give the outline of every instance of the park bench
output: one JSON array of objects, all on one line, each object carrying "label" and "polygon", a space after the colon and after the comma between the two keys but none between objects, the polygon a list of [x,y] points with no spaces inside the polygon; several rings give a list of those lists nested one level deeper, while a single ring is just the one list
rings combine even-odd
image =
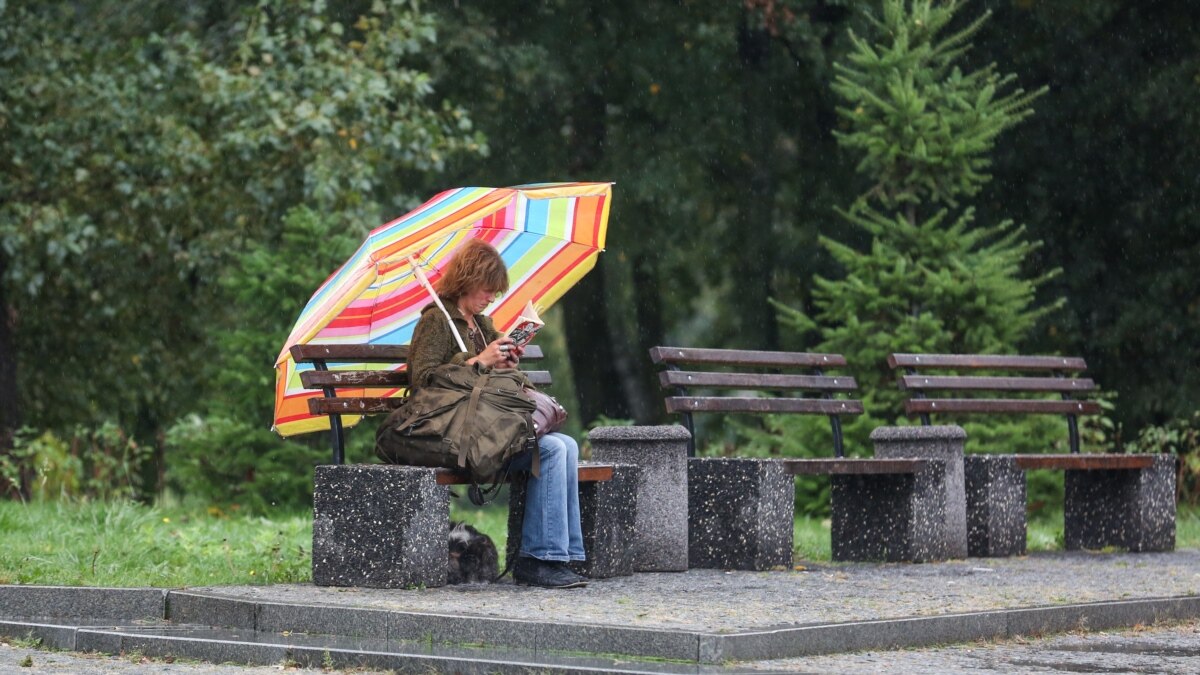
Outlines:
[{"label": "park bench", "polygon": [[[307,344],[290,347],[295,363],[313,365],[300,373],[301,382],[307,389],[322,390],[323,396],[309,399],[310,413],[329,416],[332,464],[317,466],[314,484],[313,582],[317,585],[385,587],[445,586],[449,516],[449,486],[470,484],[470,475],[460,470],[379,464],[345,465],[345,432],[342,415],[383,416],[400,406],[409,383],[407,371],[398,369],[406,363],[409,345]],[[633,523],[623,509],[635,499],[636,467],[608,464],[581,464],[579,469],[581,516],[588,561],[576,568],[591,577],[600,578],[633,573],[627,543]],[[525,474],[510,475],[509,555],[515,555],[523,518]],[[552,385],[549,371],[525,371],[534,386]],[[544,356],[537,345],[527,346],[523,361],[538,361]],[[350,369],[352,364],[370,364],[370,369]]]},{"label": "park bench", "polygon": [[1088,368],[1080,357],[1006,355],[889,354],[888,365],[898,373],[897,384],[906,393],[905,410],[909,416],[919,416],[923,425],[931,424],[931,415],[1012,415],[1045,414],[1065,416],[1069,454],[967,454],[964,464],[968,521],[968,547],[971,556],[1024,555],[1026,542],[1026,471],[1040,468],[1065,471],[1064,540],[1067,550],[1120,547],[1135,551],[1173,550],[1175,537],[1174,461],[1170,455],[1135,455],[1115,453],[1080,453],[1079,417],[1101,413],[1099,403],[1087,397],[1098,389],[1091,379],[1078,376]]},{"label": "park bench", "polygon": [[[875,437],[876,458],[845,458],[840,418],[863,413],[862,401],[842,397],[858,389],[854,377],[826,372],[847,366],[842,354],[657,347],[649,350],[652,362],[666,369],[659,373],[661,386],[672,393],[665,398],[667,412],[680,414],[693,437],[688,459],[689,566],[763,570],[792,564],[795,475],[829,475],[832,482],[832,555],[835,560],[891,560],[922,561],[966,556],[965,513],[956,519],[950,511],[962,511],[961,499],[953,499],[955,475],[961,487],[961,446],[965,436],[961,429],[944,427]],[[695,413],[793,414],[828,416],[833,436],[832,458],[695,458],[693,417]],[[909,452],[917,446],[937,448],[930,456]],[[808,397],[761,395],[767,393],[808,393]]]}]

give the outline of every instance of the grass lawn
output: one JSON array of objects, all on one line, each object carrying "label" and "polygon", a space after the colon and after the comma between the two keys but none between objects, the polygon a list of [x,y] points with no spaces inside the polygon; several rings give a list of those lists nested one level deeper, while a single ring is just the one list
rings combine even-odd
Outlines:
[{"label": "grass lawn", "polygon": [[305,581],[311,578],[311,514],[281,515],[271,518],[225,514],[216,509],[198,511],[124,503],[65,502],[0,502],[0,582],[57,585],[178,587],[217,584],[245,584]]},{"label": "grass lawn", "polygon": [[[270,518],[224,513],[216,509],[200,510],[119,503],[56,502],[0,502],[0,584],[15,584],[164,587],[301,582],[311,579],[311,513],[279,514]],[[507,503],[502,495],[496,504],[481,508],[464,505],[465,498],[452,501],[452,518],[472,524],[492,537],[503,556],[507,530]],[[830,560],[829,521],[802,517],[795,520],[795,551],[797,560],[822,562]],[[1061,516],[1031,520],[1027,540],[1030,552],[1061,549]],[[1200,549],[1200,508],[1180,508],[1177,526],[1177,547]]]}]

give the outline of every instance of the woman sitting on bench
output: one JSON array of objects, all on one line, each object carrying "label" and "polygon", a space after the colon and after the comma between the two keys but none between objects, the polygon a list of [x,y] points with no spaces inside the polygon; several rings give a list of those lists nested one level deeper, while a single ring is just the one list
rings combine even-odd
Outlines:
[{"label": "woman sitting on bench", "polygon": [[[508,288],[508,273],[496,248],[480,240],[469,240],[460,247],[437,282],[436,290],[460,335],[466,336],[466,352],[461,351],[445,317],[433,302],[424,308],[413,335],[408,361],[409,378],[414,389],[420,386],[429,371],[442,364],[481,365],[488,368],[516,368],[523,351],[495,329],[491,318],[481,312]],[[586,560],[581,531],[578,489],[578,443],[568,435],[553,432],[538,439],[540,470],[529,477],[519,556],[512,571],[517,583],[553,588],[572,588],[586,585],[586,579],[567,568],[566,562]],[[516,471],[530,471],[533,454],[525,452],[511,459],[509,469]]]}]

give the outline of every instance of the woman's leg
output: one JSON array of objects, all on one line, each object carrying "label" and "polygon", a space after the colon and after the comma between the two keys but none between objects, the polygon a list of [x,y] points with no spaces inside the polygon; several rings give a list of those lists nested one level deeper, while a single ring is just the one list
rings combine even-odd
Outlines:
[{"label": "woman's leg", "polygon": [[559,433],[552,433],[547,436],[553,436],[566,446],[566,456],[565,469],[567,506],[566,511],[566,517],[568,528],[568,554],[570,559],[576,561],[586,560],[580,523],[580,512],[578,482],[578,467],[579,449],[578,444],[572,437]]},{"label": "woman's leg", "polygon": [[[539,440],[540,477],[530,475],[527,485],[520,554],[543,560],[566,561],[570,559],[570,532],[568,508],[568,463],[574,464],[578,459],[572,460],[568,443],[561,439],[566,438],[574,445],[573,440],[558,434],[548,434]],[[517,470],[528,469],[530,463],[527,457],[513,462],[512,468]],[[577,512],[577,472],[572,469],[570,483],[576,486],[574,491]]]}]

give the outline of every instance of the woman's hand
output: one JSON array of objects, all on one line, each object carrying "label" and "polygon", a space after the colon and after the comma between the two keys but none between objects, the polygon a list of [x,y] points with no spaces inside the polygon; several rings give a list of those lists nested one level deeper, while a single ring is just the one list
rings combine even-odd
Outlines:
[{"label": "woman's hand", "polygon": [[504,367],[514,367],[518,357],[510,337],[504,336],[491,343],[478,355],[467,361],[468,364],[479,363],[489,368]]}]

